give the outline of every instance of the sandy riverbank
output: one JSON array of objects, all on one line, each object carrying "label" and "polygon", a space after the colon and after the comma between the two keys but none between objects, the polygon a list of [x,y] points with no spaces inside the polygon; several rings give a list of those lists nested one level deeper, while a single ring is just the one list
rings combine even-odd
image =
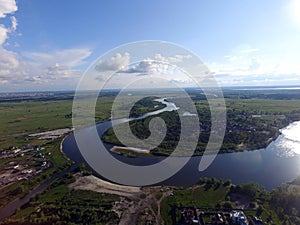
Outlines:
[{"label": "sandy riverbank", "polygon": [[114,152],[118,153],[123,150],[129,151],[137,153],[148,154],[150,154],[150,150],[143,149],[132,147],[127,147],[115,146],[111,148],[111,151]]},{"label": "sandy riverbank", "polygon": [[88,176],[82,177],[77,177],[75,182],[69,185],[70,188],[74,189],[85,190],[89,190],[98,192],[102,193],[115,194],[115,195],[131,197],[139,196],[141,192],[141,188],[140,187],[126,186],[116,184],[105,181],[92,175]]}]

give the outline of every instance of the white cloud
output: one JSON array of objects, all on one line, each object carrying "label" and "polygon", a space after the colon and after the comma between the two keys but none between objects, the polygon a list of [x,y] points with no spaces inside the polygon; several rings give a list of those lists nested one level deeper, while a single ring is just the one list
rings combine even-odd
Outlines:
[{"label": "white cloud", "polygon": [[32,72],[33,76],[39,75],[41,79],[46,82],[49,80],[58,80],[63,78],[67,78],[78,79],[83,72],[75,68],[83,64],[85,59],[91,55],[91,51],[88,49],[73,48],[75,49],[60,50],[54,51],[50,53],[32,52],[27,52],[23,54],[28,59],[27,64],[31,67],[30,69]]},{"label": "white cloud", "polygon": [[[16,19],[13,15],[11,18],[12,26],[11,28],[7,28],[2,24],[0,24],[0,83],[7,83],[9,79],[10,79],[15,76],[19,73],[18,69],[20,64],[17,54],[13,52],[7,50],[3,47],[10,33],[15,31],[17,27],[17,21]],[[14,13],[18,9],[14,0],[0,0],[0,18],[4,18],[9,14]]]},{"label": "white cloud", "polygon": [[117,71],[120,73],[136,73],[140,75],[145,75],[148,73],[162,73],[170,68],[169,67],[168,64],[174,64],[182,62],[186,59],[193,57],[190,55],[176,55],[169,57],[162,56],[159,52],[156,54],[153,59],[149,58],[145,59],[138,63],[129,67],[130,61],[130,54],[128,53],[120,54],[122,53],[116,53],[114,56],[107,60],[102,60],[98,62],[95,68],[96,70],[101,72],[110,71]]},{"label": "white cloud", "polygon": [[[17,20],[14,16],[11,17],[11,21],[12,25],[11,28],[8,28],[6,27],[2,24],[0,24],[0,46],[2,49],[3,45],[7,39],[8,38],[8,34],[12,32],[16,31],[17,25],[18,25]],[[1,12],[1,0],[0,1],[0,14]]]},{"label": "white cloud", "polygon": [[57,63],[56,65],[50,66],[45,70],[44,74],[47,79],[53,79],[51,80],[66,78],[77,79],[82,75],[83,71],[79,70],[72,69],[72,68],[60,65]]},{"label": "white cloud", "polygon": [[95,67],[96,70],[99,71],[113,71],[126,70],[128,65],[129,65],[130,59],[130,54],[125,52],[123,56],[121,53],[118,53],[116,54],[108,60],[100,60]]},{"label": "white cloud", "polygon": [[12,27],[10,28],[6,28],[4,25],[0,24],[0,48],[3,48],[4,43],[5,43],[8,38],[9,34],[10,33],[15,31],[17,27],[17,21],[15,17],[11,17],[12,23]]},{"label": "white cloud", "polygon": [[238,59],[238,57],[234,55],[229,55],[225,56],[225,58],[231,61],[234,61]]},{"label": "white cloud", "polygon": [[165,57],[158,53],[158,54],[155,55],[154,60],[163,62],[171,64],[176,63],[178,63],[184,61],[185,59],[189,59],[193,56],[189,55],[178,55],[178,54],[174,56],[169,57]]},{"label": "white cloud", "polygon": [[24,79],[24,81],[32,82],[36,82],[41,81],[41,77],[39,76],[33,76],[29,77],[31,76],[26,76]]},{"label": "white cloud", "polygon": [[243,77],[249,76],[256,75],[273,72],[274,70],[275,65],[272,65],[264,63],[263,60],[258,57],[253,57],[249,59],[241,59],[234,61],[219,62],[209,63],[208,66],[211,71],[216,75],[225,75],[223,74],[230,75],[231,77],[238,76],[245,76]]},{"label": "white cloud", "polygon": [[1,49],[3,44],[4,44],[8,37],[9,30],[1,24],[0,25],[0,47]]},{"label": "white cloud", "polygon": [[163,56],[159,53],[157,53],[154,57],[153,59],[149,58],[143,60],[135,65],[133,65],[126,70],[120,71],[120,73],[135,73],[140,76],[142,76],[152,74],[172,74],[176,69],[178,64],[182,62],[186,59],[189,59],[193,56],[189,55],[176,55],[168,57]]},{"label": "white cloud", "polygon": [[170,83],[174,83],[185,86],[189,84],[188,79],[184,77],[187,76],[177,67],[180,67],[180,63],[184,63],[192,57],[191,55],[178,55],[164,56],[160,53],[154,54],[152,58],[148,58],[146,57],[140,61],[136,62],[130,62],[132,56],[128,53],[121,53],[119,52],[97,62],[93,70],[89,71],[85,81],[83,85],[85,89],[99,89],[99,87],[104,88],[121,88],[139,81],[139,84],[134,88],[146,88],[144,87],[152,88],[152,86],[159,87],[165,87],[170,86]]},{"label": "white cloud", "polygon": [[58,78],[65,77],[70,77],[72,74],[72,72],[70,68],[65,66],[59,65],[57,62],[56,64],[51,66],[47,67],[46,71],[46,75],[51,78],[53,78],[60,77]]},{"label": "white cloud", "polygon": [[[103,85],[107,88],[120,88],[125,86],[136,80],[147,80],[142,88],[148,85],[153,85],[157,87],[159,86],[163,86],[164,84],[160,82],[152,83],[147,79],[150,75],[152,80],[160,79],[160,81],[164,81],[166,86],[171,84],[169,83],[175,83],[181,85],[189,85],[190,83],[189,79],[185,77],[188,76],[179,69],[181,63],[184,63],[193,56],[189,55],[183,55],[163,56],[162,54],[158,53],[153,56],[153,58],[146,58],[141,61],[132,63],[130,61],[130,53],[117,53],[106,60],[102,60],[96,63],[95,70],[90,73],[91,80],[86,82],[87,88],[93,89],[97,87],[95,85]],[[112,75],[115,70],[117,72]]]},{"label": "white cloud", "polygon": [[68,79],[72,80],[72,83],[78,80],[82,73],[83,72],[75,68],[82,64],[87,57],[91,54],[90,50],[86,49],[72,49],[57,51],[50,53],[28,52],[25,54],[27,56],[27,60],[21,60],[19,56],[15,53],[6,50],[0,47],[0,81],[8,83],[17,83],[21,84],[22,81],[38,83],[41,84],[55,81],[59,82],[63,79]]},{"label": "white cloud", "polygon": [[[138,77],[143,76],[148,76],[152,75],[156,76],[165,75],[162,77],[166,80],[171,80],[172,78],[173,68],[169,66],[166,62],[159,62],[154,60],[146,59],[134,64],[130,65],[130,57],[129,53],[122,55],[118,53],[113,58],[112,56],[111,60],[101,61],[96,65],[95,70],[100,73],[95,76],[95,80],[106,85],[106,88],[120,88],[124,86],[129,83],[134,82]],[[118,72],[111,76],[111,72],[116,71]],[[155,85],[153,84],[148,84],[149,85]]]},{"label": "white cloud", "polygon": [[17,28],[18,24],[17,20],[15,16],[13,16],[12,15],[11,20],[12,25],[10,30],[11,32],[15,32]]},{"label": "white cloud", "polygon": [[129,68],[126,70],[120,71],[120,73],[131,73],[135,74],[139,76],[142,76],[154,74],[162,74],[171,73],[173,68],[168,65],[167,63],[153,60],[145,59],[137,64],[133,65]]},{"label": "white cloud", "polygon": [[84,59],[91,55],[92,51],[86,48],[72,48],[74,49],[59,50],[53,51],[49,53],[37,52],[26,52],[22,54],[23,56],[31,61],[44,65],[52,66],[58,64],[69,67],[73,67],[78,66],[82,64]]},{"label": "white cloud", "polygon": [[170,82],[181,86],[185,86],[188,87],[194,85],[193,81],[191,79],[184,77],[180,77],[182,78],[175,78],[170,80]]},{"label": "white cloud", "polygon": [[61,50],[57,50],[49,53],[39,52],[26,52],[21,55],[21,58],[19,54],[6,50],[3,46],[8,37],[8,34],[16,30],[17,26],[17,21],[15,17],[11,17],[12,24],[11,28],[7,28],[0,24],[0,84],[22,84],[22,81],[41,84],[56,80],[58,84],[61,79],[73,79],[72,82],[79,78],[82,72],[75,68],[84,63],[84,60],[91,55],[91,51],[89,49],[81,48],[77,48]]},{"label": "white cloud", "polygon": [[232,50],[229,55],[224,56],[224,60],[207,63],[210,70],[214,72],[216,78],[220,84],[229,86],[232,85],[291,85],[300,83],[300,66],[297,60],[299,55],[288,55],[269,53],[257,48],[247,48],[244,46],[240,46]]},{"label": "white cloud", "polygon": [[4,75],[8,76],[10,73],[18,68],[19,64],[18,56],[14,53],[6,50],[2,48],[0,48],[0,75]]},{"label": "white cloud", "polygon": [[248,45],[241,45],[236,48],[232,50],[230,54],[225,56],[225,60],[218,62],[209,63],[208,65],[209,69],[217,75],[230,75],[231,77],[235,76],[237,77],[244,76],[248,76],[261,74],[266,72],[270,69],[270,65],[267,65],[262,59],[261,55],[257,53],[261,50],[257,48],[252,48]]},{"label": "white cloud", "polygon": [[[0,24],[0,77],[1,83],[6,83],[9,78],[15,73],[17,73],[17,71],[19,64],[19,60],[17,54],[16,54],[13,52],[6,50],[3,46],[8,37],[8,35],[10,31],[11,30],[7,28]],[[0,4],[1,6],[1,2]]]},{"label": "white cloud", "polygon": [[260,51],[260,49],[258,48],[251,48],[247,49],[244,49],[239,52],[243,53],[251,53]]},{"label": "white cloud", "polygon": [[0,18],[5,18],[7,14],[10,14],[15,12],[19,9],[18,8],[16,4],[16,1],[14,0],[0,0]]}]

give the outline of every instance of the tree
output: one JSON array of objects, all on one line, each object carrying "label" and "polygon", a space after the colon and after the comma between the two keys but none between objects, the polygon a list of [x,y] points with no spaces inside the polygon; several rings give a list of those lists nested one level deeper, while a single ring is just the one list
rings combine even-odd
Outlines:
[{"label": "tree", "polygon": [[242,192],[252,198],[255,198],[257,193],[259,192],[259,185],[257,183],[253,183],[251,182],[249,183],[245,183],[245,184],[241,186],[241,192]]},{"label": "tree", "polygon": [[261,216],[262,212],[263,214],[263,207],[260,205],[257,210],[256,213],[256,214],[258,217]]},{"label": "tree", "polygon": [[223,205],[224,208],[232,209],[233,207],[233,206],[232,202],[228,201],[226,201]]}]

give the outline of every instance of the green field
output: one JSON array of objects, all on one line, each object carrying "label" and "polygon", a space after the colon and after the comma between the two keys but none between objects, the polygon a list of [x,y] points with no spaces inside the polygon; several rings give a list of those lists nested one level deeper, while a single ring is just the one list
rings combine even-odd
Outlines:
[{"label": "green field", "polygon": [[[28,144],[34,145],[43,143],[43,141],[36,140],[35,138],[29,138],[27,135],[61,128],[72,127],[72,100],[58,100],[56,101],[32,101],[20,102],[0,103],[0,149],[10,146],[20,146]],[[111,105],[114,98],[108,97],[103,97],[97,102],[96,108],[95,121],[101,121],[109,119],[110,115]]]}]

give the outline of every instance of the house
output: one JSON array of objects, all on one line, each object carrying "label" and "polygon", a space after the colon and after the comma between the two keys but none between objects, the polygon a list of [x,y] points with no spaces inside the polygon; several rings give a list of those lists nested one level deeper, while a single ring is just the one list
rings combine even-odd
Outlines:
[{"label": "house", "polygon": [[19,168],[19,164],[13,167],[15,170]]},{"label": "house", "polygon": [[18,149],[13,150],[13,153],[16,154],[20,152],[22,150],[18,148]]},{"label": "house", "polygon": [[238,225],[247,225],[249,224],[247,219],[243,211],[232,211],[230,214],[230,215],[232,222]]},{"label": "house", "polygon": [[41,150],[39,145],[35,146],[34,145],[34,150],[37,151]]},{"label": "house", "polygon": [[43,157],[42,153],[38,152],[33,156],[37,158],[42,158]]},{"label": "house", "polygon": [[251,219],[252,224],[255,225],[264,225],[264,223],[261,219],[254,216],[252,216]]},{"label": "house", "polygon": [[221,215],[221,214],[218,213],[216,216],[218,222],[219,222],[223,223],[223,219]]},{"label": "house", "polygon": [[198,223],[198,220],[196,220],[195,215],[195,213],[193,209],[190,209],[188,208],[184,210],[183,213],[184,222],[187,224],[196,223]]},{"label": "house", "polygon": [[30,169],[27,170],[23,170],[21,174],[26,175],[26,174],[30,174],[34,171]]}]

